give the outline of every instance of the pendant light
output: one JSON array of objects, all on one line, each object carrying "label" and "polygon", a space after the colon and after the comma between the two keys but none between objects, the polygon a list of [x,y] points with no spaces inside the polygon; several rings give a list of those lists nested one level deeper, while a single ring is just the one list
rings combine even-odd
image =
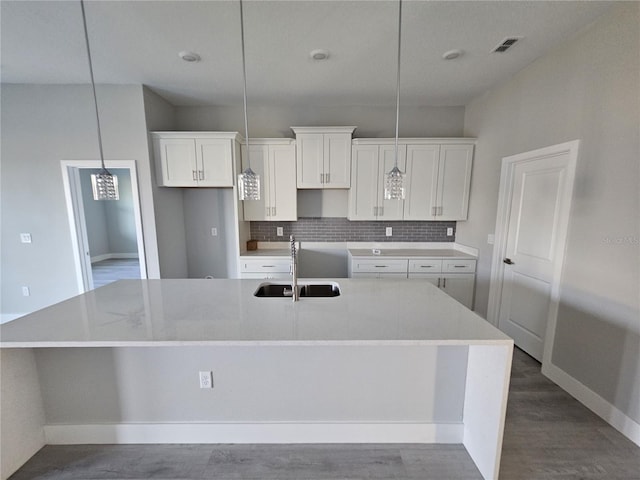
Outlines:
[{"label": "pendant light", "polygon": [[245,136],[245,153],[247,157],[247,167],[238,177],[238,191],[240,200],[260,200],[260,177],[251,168],[249,146],[248,122],[247,107],[247,92],[245,52],[244,30],[243,11],[243,2],[240,0],[240,16],[241,38],[242,61],[243,73],[243,93]]},{"label": "pendant light", "polygon": [[105,167],[100,124],[96,92],[89,41],[84,3],[84,0],[80,0],[83,22],[88,61],[95,109],[99,149],[101,164],[101,169],[99,173],[91,175],[92,188],[94,200],[119,200],[118,182],[117,177],[111,174]]},{"label": "pendant light", "polygon": [[398,147],[399,125],[400,80],[401,41],[402,0],[399,0],[398,27],[398,41],[397,64],[397,78],[396,101],[396,114],[395,137],[395,158],[394,167],[386,175],[385,182],[384,197],[386,200],[405,199],[404,178],[404,173],[398,168]]}]

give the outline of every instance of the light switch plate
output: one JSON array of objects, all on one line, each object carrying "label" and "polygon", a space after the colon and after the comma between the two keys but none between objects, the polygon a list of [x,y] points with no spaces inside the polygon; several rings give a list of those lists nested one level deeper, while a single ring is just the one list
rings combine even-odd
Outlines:
[{"label": "light switch plate", "polygon": [[276,235],[278,236],[282,236],[284,235],[283,232],[283,227],[277,227],[277,231]]},{"label": "light switch plate", "polygon": [[453,236],[453,229],[452,227],[448,227],[447,230],[447,236]]},{"label": "light switch plate", "polygon": [[387,237],[391,237],[392,235],[392,227],[386,227],[386,231],[385,233]]},{"label": "light switch plate", "polygon": [[495,241],[495,235],[493,234],[488,234],[487,241],[487,242],[489,245],[493,245]]},{"label": "light switch plate", "polygon": [[211,235],[213,236],[217,236],[218,234],[217,228],[216,227],[212,227],[211,230]]},{"label": "light switch plate", "polygon": [[32,243],[32,238],[30,233],[21,233],[20,236],[21,243]]}]

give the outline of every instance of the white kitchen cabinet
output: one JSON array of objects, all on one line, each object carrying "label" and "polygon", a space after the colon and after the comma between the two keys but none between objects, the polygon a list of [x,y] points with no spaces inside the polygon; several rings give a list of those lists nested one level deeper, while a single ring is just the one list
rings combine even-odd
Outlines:
[{"label": "white kitchen cabinet", "polygon": [[236,158],[239,139],[238,134],[234,132],[152,132],[156,165],[157,181],[160,186],[175,187],[233,187],[234,183]]},{"label": "white kitchen cabinet", "polygon": [[245,279],[291,279],[291,261],[289,257],[283,256],[262,256],[258,258],[240,257],[240,278]]},{"label": "white kitchen cabinet", "polygon": [[296,136],[297,182],[297,189],[324,189],[337,188],[348,189],[351,185],[351,148],[352,134],[356,127],[291,127]]},{"label": "white kitchen cabinet", "polygon": [[[260,176],[261,186],[261,195],[260,200],[243,200],[244,220],[249,221],[297,221],[296,163],[295,158],[295,142],[290,139],[252,139],[249,143],[251,168]],[[243,171],[248,165],[245,149],[243,145]]]},{"label": "white kitchen cabinet", "polygon": [[[354,145],[352,152],[352,186],[349,192],[349,203],[348,220],[403,220],[404,200],[386,200],[384,196],[385,176],[393,167],[395,163],[395,145]],[[398,167],[403,171],[405,170],[406,156],[406,146],[400,145],[398,151]]]},{"label": "white kitchen cabinet", "polygon": [[[433,139],[405,138],[399,140],[399,155],[398,166],[405,174],[405,200],[384,200],[384,179],[386,174],[393,166],[395,152],[394,139],[353,139],[352,160],[352,186],[349,196],[349,220],[440,220],[445,221],[466,220],[467,214],[474,143],[474,139]],[[374,174],[376,158],[378,162],[377,178]]]}]

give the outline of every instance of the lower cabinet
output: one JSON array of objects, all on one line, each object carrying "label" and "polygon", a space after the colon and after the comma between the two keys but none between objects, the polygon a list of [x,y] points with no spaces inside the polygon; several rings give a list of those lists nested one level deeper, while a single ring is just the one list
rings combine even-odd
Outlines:
[{"label": "lower cabinet", "polygon": [[253,258],[240,257],[240,278],[245,279],[291,279],[291,261],[289,257],[265,257]]},{"label": "lower cabinet", "polygon": [[352,256],[349,266],[349,277],[354,278],[407,279],[421,279],[426,280],[435,285],[468,308],[472,309],[475,281],[476,259],[402,257],[384,258],[373,256],[360,257]]}]

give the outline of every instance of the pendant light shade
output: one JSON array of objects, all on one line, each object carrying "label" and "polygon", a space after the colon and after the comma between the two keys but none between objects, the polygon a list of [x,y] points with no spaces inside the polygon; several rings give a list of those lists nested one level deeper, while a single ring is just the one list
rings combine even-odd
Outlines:
[{"label": "pendant light shade", "polygon": [[245,153],[247,160],[247,167],[238,177],[238,192],[240,200],[260,200],[260,177],[251,168],[250,158],[248,126],[247,101],[245,49],[244,32],[243,9],[243,2],[240,0],[240,16],[241,38],[242,61],[243,75],[243,98],[244,112],[245,134]]},{"label": "pendant light shade", "polygon": [[80,0],[82,14],[89,69],[95,110],[98,140],[101,164],[101,171],[97,174],[92,174],[91,176],[93,195],[94,200],[119,200],[119,194],[117,177],[109,172],[105,166],[100,125],[96,92],[88,34],[85,10],[84,4],[84,0]]},{"label": "pendant light shade", "polygon": [[396,115],[395,138],[395,156],[394,167],[386,175],[385,182],[384,197],[386,200],[405,199],[404,178],[404,173],[398,168],[398,147],[399,125],[399,110],[400,88],[400,71],[401,49],[401,30],[402,8],[402,0],[399,0],[398,27],[398,40],[397,63],[397,78],[396,101]]}]

